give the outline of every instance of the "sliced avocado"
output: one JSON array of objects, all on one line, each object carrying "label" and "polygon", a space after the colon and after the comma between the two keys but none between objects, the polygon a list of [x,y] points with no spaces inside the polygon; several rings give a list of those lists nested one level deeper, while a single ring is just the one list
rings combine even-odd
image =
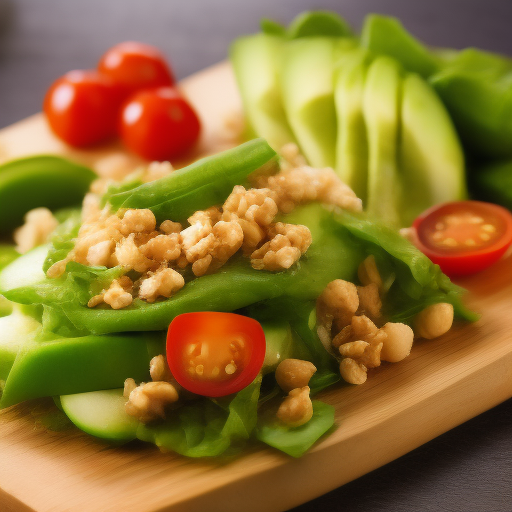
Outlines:
[{"label": "sliced avocado", "polygon": [[280,95],[278,80],[279,59],[284,41],[281,37],[267,34],[258,34],[237,39],[231,47],[230,56],[242,99],[247,119],[255,133],[260,137],[264,137],[273,149],[278,150],[285,144],[295,140],[285,115]]},{"label": "sliced avocado", "polygon": [[60,406],[69,419],[79,428],[85,432],[94,436],[111,441],[120,442],[127,442],[136,438],[136,430],[139,424],[138,420],[126,413],[125,408],[126,399],[123,395],[123,389],[113,389],[60,396]]},{"label": "sliced avocado", "polygon": [[409,71],[418,73],[426,78],[437,71],[440,65],[440,60],[421,43],[410,34],[396,18],[374,14],[370,14],[365,19],[361,35],[361,42],[362,46],[378,55],[387,55],[394,58],[399,61],[404,68]]},{"label": "sliced avocado", "polygon": [[32,318],[23,314],[18,308],[14,308],[11,314],[0,318],[0,381],[5,381],[13,364],[20,347],[33,337],[34,332],[42,325]]},{"label": "sliced avocado", "polygon": [[354,34],[347,22],[336,13],[332,11],[318,10],[313,11],[305,11],[298,15],[290,24],[287,35],[291,39],[306,37],[349,37]]},{"label": "sliced avocado", "polygon": [[368,69],[364,91],[363,102],[363,112],[367,129],[368,151],[368,171],[367,210],[370,215],[386,223],[396,226],[400,226],[399,203],[401,193],[397,162],[397,147],[400,115],[399,111],[401,90],[401,70],[397,62],[393,59],[381,56],[375,59]]},{"label": "sliced avocado", "polygon": [[403,81],[401,115],[402,127],[399,140],[399,162],[404,193],[402,199],[400,211],[403,226],[409,226],[416,217],[427,208],[437,203],[465,199],[466,195],[464,156],[458,136],[446,109],[432,88],[417,74],[407,74]]},{"label": "sliced avocado", "polygon": [[53,210],[69,206],[80,204],[91,182],[97,177],[90,169],[59,157],[42,155],[14,160],[0,166],[0,234],[9,232],[14,228],[22,224],[25,213],[34,208],[44,206]]},{"label": "sliced avocado", "polygon": [[281,74],[281,90],[285,111],[303,154],[311,165],[317,167],[335,167],[336,128],[336,117],[335,113],[333,79],[334,63],[347,51],[355,46],[355,40],[342,38],[309,37],[290,41],[284,46]]},{"label": "sliced avocado", "polygon": [[363,94],[366,75],[369,60],[369,56],[364,49],[357,48],[339,62],[335,74],[334,93],[337,123],[336,164],[335,169],[341,179],[351,187],[359,198],[366,202],[367,192],[368,150],[366,128],[363,113]]},{"label": "sliced avocado", "polygon": [[5,292],[12,289],[37,283],[45,279],[45,274],[43,271],[43,266],[49,249],[49,245],[43,245],[33,249],[15,260],[4,268],[0,273],[0,292]]}]

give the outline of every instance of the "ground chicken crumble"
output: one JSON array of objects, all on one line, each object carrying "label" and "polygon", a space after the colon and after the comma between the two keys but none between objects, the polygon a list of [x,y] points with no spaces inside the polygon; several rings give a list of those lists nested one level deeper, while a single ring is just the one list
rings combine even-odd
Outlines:
[{"label": "ground chicken crumble", "polygon": [[[277,214],[289,212],[299,204],[315,201],[355,211],[361,211],[362,204],[351,189],[340,180],[331,168],[315,169],[307,166],[295,145],[291,144],[282,149],[283,162],[281,172],[271,176],[258,176],[254,178],[254,189],[236,185],[222,206],[196,212],[188,218],[188,227],[169,219],[159,224],[150,209],[129,209],[111,213],[108,206],[100,209],[100,196],[111,182],[104,180],[96,181],[84,199],[82,213],[82,224],[75,242],[75,246],[65,259],[57,262],[48,269],[47,276],[51,278],[62,276],[69,260],[86,265],[112,267],[120,265],[128,272],[133,271],[141,277],[133,281],[127,276],[113,281],[110,286],[89,300],[88,307],[106,304],[115,310],[128,307],[136,297],[151,303],[162,297],[169,298],[185,285],[183,271],[189,267],[196,277],[219,270],[238,250],[250,259],[252,267],[258,270],[279,271],[288,269],[300,259],[312,242],[311,233],[306,226],[273,221]],[[151,164],[140,178],[145,181],[159,178],[173,171],[172,166],[167,162]]]}]

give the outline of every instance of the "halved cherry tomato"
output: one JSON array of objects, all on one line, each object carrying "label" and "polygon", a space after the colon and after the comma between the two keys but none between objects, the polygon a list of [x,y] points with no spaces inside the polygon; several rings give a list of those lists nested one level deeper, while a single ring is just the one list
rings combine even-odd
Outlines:
[{"label": "halved cherry tomato", "polygon": [[179,93],[175,88],[169,87],[141,91],[132,96],[123,109],[121,117],[120,135],[123,141],[130,150],[149,160],[169,160],[186,152],[197,142],[200,132],[200,122],[195,112],[190,105]]},{"label": "halved cherry tomato", "polygon": [[138,42],[128,41],[119,44],[109,49],[101,58],[98,65],[99,72],[105,75],[124,88],[127,94],[143,89],[174,85],[175,81],[172,72],[167,64],[164,56],[156,47]]},{"label": "halved cherry tomato", "polygon": [[122,99],[121,91],[107,78],[93,70],[76,70],[68,73],[54,82],[47,92],[44,101],[43,108],[50,126],[59,137],[71,145],[79,147],[87,146],[102,142],[112,137],[117,133],[118,115]]},{"label": "halved cherry tomato", "polygon": [[477,201],[461,201],[437,205],[427,210],[415,220],[412,227],[415,231],[415,245],[435,263],[439,264],[444,273],[450,276],[459,276],[468,275],[483,270],[498,260],[512,243],[512,216],[509,211],[504,208],[494,204]]},{"label": "halved cherry tomato", "polygon": [[198,312],[178,315],[170,324],[167,337],[167,361],[172,374],[179,384],[189,391],[203,396],[216,397],[232,394],[246,387],[255,379],[262,367],[265,355],[266,345],[264,332],[259,322],[251,318],[231,313],[211,312]]}]

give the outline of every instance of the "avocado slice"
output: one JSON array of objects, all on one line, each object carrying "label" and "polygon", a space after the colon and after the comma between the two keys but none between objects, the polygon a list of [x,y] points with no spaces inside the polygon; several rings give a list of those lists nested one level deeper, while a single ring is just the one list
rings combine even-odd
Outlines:
[{"label": "avocado slice", "polygon": [[279,61],[284,40],[278,36],[262,33],[237,39],[230,48],[230,57],[241,95],[247,119],[253,131],[259,136],[265,138],[273,149],[278,150],[285,144],[295,140],[285,115],[280,95],[278,80]]},{"label": "avocado slice", "polygon": [[437,71],[440,67],[441,61],[438,57],[420,42],[411,35],[396,18],[374,14],[370,14],[365,19],[361,35],[361,42],[362,46],[378,55],[387,55],[394,58],[399,61],[406,70],[417,73],[426,78]]},{"label": "avocado slice", "polygon": [[311,165],[317,167],[335,167],[336,125],[333,79],[334,64],[344,53],[356,45],[355,40],[346,38],[308,37],[291,40],[284,46],[281,73],[281,90],[285,111],[303,154]]},{"label": "avocado slice", "polygon": [[466,189],[464,156],[458,136],[446,109],[432,88],[418,74],[407,74],[403,80],[401,114],[402,125],[399,141],[399,163],[403,190],[407,192],[403,194],[400,210],[402,225],[409,226],[420,213],[433,204],[464,199],[467,195]]},{"label": "avocado slice", "polygon": [[60,396],[60,406],[69,419],[79,428],[89,434],[106,440],[118,442],[127,442],[136,438],[136,431],[139,424],[138,420],[126,413],[125,408],[126,399],[123,395],[123,389],[112,389]]},{"label": "avocado slice", "polygon": [[334,94],[337,122],[336,163],[335,169],[341,179],[351,187],[359,198],[366,202],[367,192],[368,150],[366,128],[363,113],[363,94],[366,74],[370,58],[368,54],[364,49],[359,48],[351,52],[338,63],[335,75]]},{"label": "avocado slice", "polygon": [[368,150],[368,170],[367,211],[369,215],[396,227],[400,225],[399,204],[401,193],[397,161],[397,147],[400,115],[399,111],[401,90],[401,69],[395,60],[384,56],[375,59],[368,69],[363,96],[363,112],[367,130]]}]

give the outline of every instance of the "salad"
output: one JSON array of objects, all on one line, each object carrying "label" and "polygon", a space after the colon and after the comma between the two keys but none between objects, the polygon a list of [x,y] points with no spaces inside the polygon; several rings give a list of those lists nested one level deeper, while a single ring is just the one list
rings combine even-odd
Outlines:
[{"label": "salad", "polygon": [[87,432],[114,441],[142,440],[190,457],[213,456],[235,450],[249,440],[257,440],[298,457],[334,425],[334,408],[314,398],[317,392],[341,380],[360,385],[381,361],[398,362],[410,353],[415,327],[416,335],[432,339],[450,329],[454,316],[470,320],[475,317],[461,305],[461,291],[425,256],[395,231],[366,217],[360,200],[331,170],[308,167],[295,146],[287,146],[279,156],[264,140],[256,139],[178,170],[162,163],[164,176],[149,182],[147,169],[116,185],[94,181],[80,211],[69,210],[54,216],[45,211],[33,211],[15,235],[20,241],[52,220],[50,243],[36,247],[6,266],[0,275],[2,293],[14,311],[0,320],[11,333],[2,345],[2,407],[45,396],[58,396],[57,403],[74,423]]},{"label": "salad", "polygon": [[[329,386],[363,385],[377,366],[401,361],[410,354],[415,338],[433,339],[447,333],[455,319],[473,321],[478,317],[462,304],[463,291],[440,268],[452,274],[477,271],[499,258],[512,240],[512,224],[501,207],[468,209],[423,210],[440,202],[466,199],[465,156],[459,136],[456,104],[445,98],[436,84],[451,83],[467,57],[427,50],[398,24],[380,17],[370,17],[359,39],[342,19],[328,12],[301,14],[288,28],[264,19],[261,33],[234,41],[231,53],[252,140],[177,170],[167,161],[193,148],[201,129],[197,114],[175,86],[173,73],[155,49],[136,43],[123,43],[106,52],[95,71],[73,72],[59,79],[48,91],[44,108],[52,130],[69,144],[82,147],[119,136],[128,149],[153,162],[117,182],[96,178],[91,170],[56,157],[31,157],[0,166],[0,210],[4,234],[13,232],[17,248],[7,244],[0,248],[0,409],[41,397],[51,397],[70,421],[87,433],[117,443],[139,440],[188,457],[209,457],[234,454],[257,441],[297,458],[335,427],[334,407],[322,402],[320,392]],[[62,91],[72,88],[76,101],[61,105]],[[153,69],[153,82],[137,72],[143,64]],[[39,192],[20,201],[18,192],[29,187]],[[93,115],[91,97],[108,107]],[[473,118],[471,136],[486,125]]]}]

